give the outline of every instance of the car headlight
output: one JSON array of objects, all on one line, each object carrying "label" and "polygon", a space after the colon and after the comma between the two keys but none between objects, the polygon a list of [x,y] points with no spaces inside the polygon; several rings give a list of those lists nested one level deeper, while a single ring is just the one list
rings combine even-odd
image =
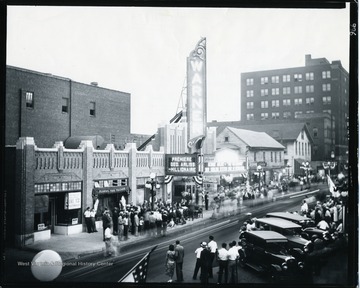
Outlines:
[{"label": "car headlight", "polygon": [[299,269],[303,269],[304,267],[304,263],[302,262],[298,262],[298,265]]},{"label": "car headlight", "polygon": [[285,261],[283,264],[282,262],[282,266],[281,264],[283,270],[287,270],[288,268],[287,264],[286,263]]}]

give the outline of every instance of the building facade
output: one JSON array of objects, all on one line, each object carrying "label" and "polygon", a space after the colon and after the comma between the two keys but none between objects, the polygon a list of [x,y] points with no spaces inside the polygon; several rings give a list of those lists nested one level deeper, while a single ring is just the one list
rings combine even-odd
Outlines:
[{"label": "building facade", "polygon": [[[306,115],[307,122],[311,122],[312,115],[321,113],[328,114],[331,120],[331,137],[333,141],[331,148],[326,151],[320,160],[329,159],[331,151],[335,152],[337,159],[341,155],[345,155],[348,149],[347,128],[349,109],[349,74],[342,66],[340,61],[332,61],[331,63],[325,58],[312,59],[310,55],[305,55],[305,66],[272,70],[241,73],[241,123],[247,124],[290,122],[299,119],[302,115]],[[329,133],[327,129],[318,133]],[[321,146],[328,143],[320,143]],[[324,138],[329,138],[327,134]]]},{"label": "building facade", "polygon": [[261,181],[267,183],[274,178],[275,173],[280,173],[285,166],[285,162],[284,153],[285,147],[267,134],[263,132],[256,132],[249,130],[230,127],[226,127],[217,133],[217,148],[220,149],[229,148],[237,150],[238,154],[241,155],[245,163],[245,170],[249,175],[251,180],[260,179],[254,175],[260,172],[262,173]]},{"label": "building facade", "polygon": [[51,147],[57,141],[66,141],[69,137],[78,136],[100,136],[108,143],[112,143],[117,147],[129,142],[135,138],[130,134],[131,121],[130,114],[131,94],[99,87],[97,83],[85,84],[66,78],[15,67],[7,66],[6,73],[6,86],[5,145],[15,145],[17,140],[21,137],[34,137],[38,147]]}]

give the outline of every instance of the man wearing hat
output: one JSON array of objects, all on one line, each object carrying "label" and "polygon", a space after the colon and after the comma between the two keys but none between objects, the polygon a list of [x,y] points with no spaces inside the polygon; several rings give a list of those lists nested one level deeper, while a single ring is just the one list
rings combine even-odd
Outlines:
[{"label": "man wearing hat", "polygon": [[200,242],[200,247],[195,250],[196,258],[196,263],[193,275],[193,280],[195,280],[197,279],[197,275],[199,270],[201,266],[200,263],[201,265],[200,259],[201,253],[206,246],[207,244],[206,242],[202,242],[201,244]]},{"label": "man wearing hat", "polygon": [[201,270],[200,277],[201,283],[206,284],[207,284],[210,276],[210,266],[212,270],[212,263],[210,263],[211,259],[212,259],[211,254],[211,248],[208,246],[210,245],[206,245],[202,251],[201,250],[200,259]]}]

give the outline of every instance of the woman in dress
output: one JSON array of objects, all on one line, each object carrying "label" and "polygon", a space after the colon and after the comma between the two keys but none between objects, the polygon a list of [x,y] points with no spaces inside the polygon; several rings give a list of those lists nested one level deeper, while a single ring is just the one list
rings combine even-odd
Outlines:
[{"label": "woman in dress", "polygon": [[169,282],[172,282],[173,274],[174,276],[175,262],[175,248],[173,244],[169,244],[169,249],[166,254],[166,259],[165,264],[166,272],[165,274],[171,278],[167,281]]}]

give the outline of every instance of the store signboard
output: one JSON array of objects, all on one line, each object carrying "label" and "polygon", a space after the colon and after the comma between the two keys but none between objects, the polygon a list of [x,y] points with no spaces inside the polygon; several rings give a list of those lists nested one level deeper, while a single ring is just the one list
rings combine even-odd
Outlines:
[{"label": "store signboard", "polygon": [[81,208],[81,192],[73,192],[71,193],[66,193],[65,198],[65,205],[64,209],[67,210],[77,209]]},{"label": "store signboard", "polygon": [[198,155],[196,154],[166,154],[165,157],[165,171],[166,175],[185,176],[197,176],[198,170]]},{"label": "store signboard", "polygon": [[231,173],[244,173],[246,172],[246,168],[244,164],[245,163],[236,163],[216,162],[205,162],[204,165],[204,174],[212,174]]}]

